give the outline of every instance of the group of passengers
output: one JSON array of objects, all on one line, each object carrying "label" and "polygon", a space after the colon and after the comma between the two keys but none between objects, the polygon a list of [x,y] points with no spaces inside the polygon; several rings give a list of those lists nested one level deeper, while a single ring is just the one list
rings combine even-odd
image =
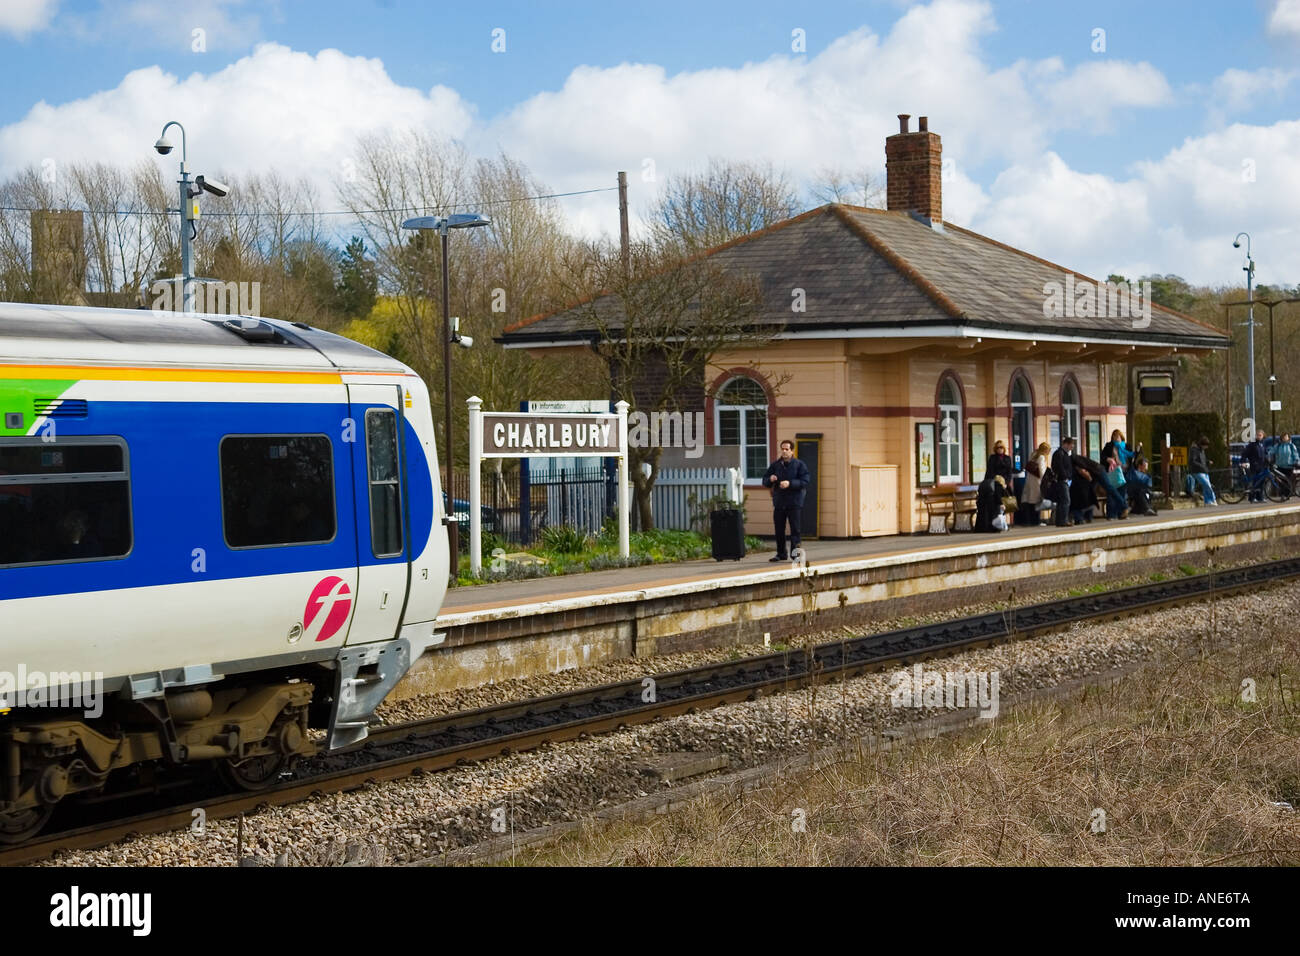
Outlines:
[{"label": "group of passengers", "polygon": [[1040,444],[1025,464],[1025,482],[1018,498],[1013,492],[1013,464],[1003,441],[997,441],[978,491],[975,531],[1002,531],[1009,525],[1006,515],[1014,513],[1017,525],[1037,525],[1042,523],[1042,513],[1050,510],[1058,527],[1092,522],[1099,495],[1104,497],[1107,519],[1125,519],[1132,513],[1147,516],[1154,515],[1148,459],[1142,454],[1142,448],[1130,449],[1122,432],[1116,428],[1097,461],[1075,452],[1075,437],[1065,436],[1054,453],[1047,441]]},{"label": "group of passengers", "polygon": [[[1155,516],[1148,459],[1143,455],[1141,444],[1130,450],[1122,430],[1116,429],[1100,454],[1100,462],[1076,453],[1074,436],[1062,437],[1060,447],[1053,453],[1047,441],[1040,444],[1025,465],[1025,481],[1018,499],[1013,492],[1013,464],[1003,441],[997,440],[977,496],[976,531],[1001,531],[1010,525],[1005,515],[1014,514],[1017,525],[1039,525],[1044,511],[1051,511],[1057,527],[1091,522],[1099,496],[1104,498],[1106,519],[1125,519],[1131,514]],[[1242,450],[1241,459],[1248,480],[1260,478],[1275,466],[1294,489],[1300,466],[1300,451],[1286,432],[1278,441],[1269,443],[1263,430]],[[1189,447],[1187,492],[1199,491],[1206,506],[1218,504],[1210,479],[1209,438],[1203,435]],[[1249,501],[1262,501],[1264,493],[1262,480],[1249,484]]]}]

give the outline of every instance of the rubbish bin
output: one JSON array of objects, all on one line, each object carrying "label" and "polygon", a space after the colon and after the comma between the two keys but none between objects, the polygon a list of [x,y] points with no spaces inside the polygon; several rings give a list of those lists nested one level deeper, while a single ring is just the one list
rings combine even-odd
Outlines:
[{"label": "rubbish bin", "polygon": [[712,542],[712,556],[716,561],[729,560],[740,561],[745,555],[744,528],[740,509],[723,509],[710,512],[710,522]]}]

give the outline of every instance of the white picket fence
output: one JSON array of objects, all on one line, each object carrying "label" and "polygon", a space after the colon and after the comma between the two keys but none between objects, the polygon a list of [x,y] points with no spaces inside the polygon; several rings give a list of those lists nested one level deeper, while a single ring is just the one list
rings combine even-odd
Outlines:
[{"label": "white picket fence", "polygon": [[734,503],[742,500],[743,482],[739,468],[665,468],[660,471],[651,492],[651,505],[656,529],[690,530],[691,526],[691,508],[689,500],[693,495],[700,503],[716,495],[726,494]]}]

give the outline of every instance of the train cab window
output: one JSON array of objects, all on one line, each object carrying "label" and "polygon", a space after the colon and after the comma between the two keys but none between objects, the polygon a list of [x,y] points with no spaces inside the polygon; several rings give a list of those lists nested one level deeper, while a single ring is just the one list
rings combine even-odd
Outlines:
[{"label": "train cab window", "polygon": [[223,517],[226,543],[232,548],[243,548],[320,543],[334,539],[336,527],[333,479],[332,444],[324,435],[279,435],[275,436],[225,436],[220,444]]},{"label": "train cab window", "polygon": [[124,557],[133,548],[127,446],[120,438],[80,438],[47,442],[39,438],[0,438],[0,566],[62,563]]},{"label": "train cab window", "polygon": [[373,408],[366,412],[366,435],[371,524],[372,550],[375,557],[393,557],[402,553],[403,547],[397,415],[393,410]]}]

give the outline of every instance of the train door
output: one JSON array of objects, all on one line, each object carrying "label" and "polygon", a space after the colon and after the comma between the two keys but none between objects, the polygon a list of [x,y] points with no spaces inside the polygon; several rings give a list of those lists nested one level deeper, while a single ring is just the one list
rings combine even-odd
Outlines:
[{"label": "train door", "polygon": [[347,643],[352,644],[394,639],[398,632],[410,582],[408,505],[406,483],[405,422],[401,387],[397,385],[348,385],[351,414],[355,427],[352,456],[356,509],[358,581],[356,607]]}]

